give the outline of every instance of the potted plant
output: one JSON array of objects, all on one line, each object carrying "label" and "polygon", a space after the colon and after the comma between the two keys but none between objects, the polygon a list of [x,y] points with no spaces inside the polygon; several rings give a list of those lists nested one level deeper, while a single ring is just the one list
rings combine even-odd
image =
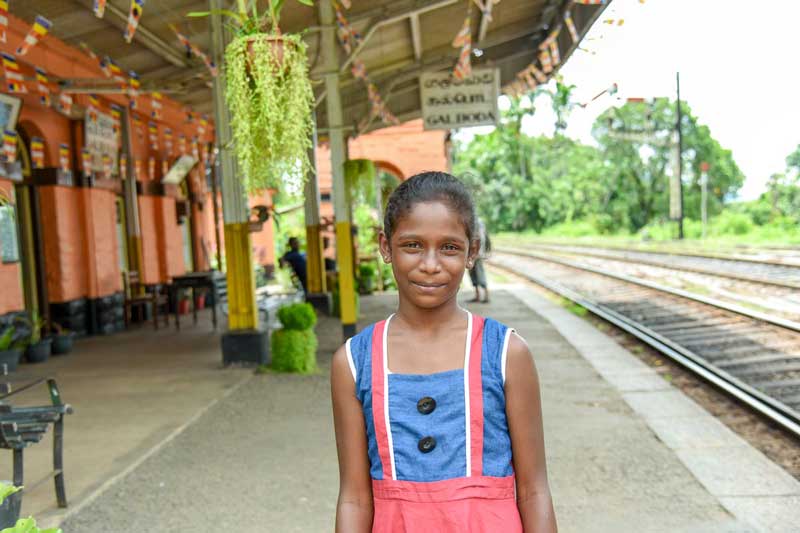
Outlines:
[{"label": "potted plant", "polygon": [[0,337],[0,375],[16,371],[22,352],[19,348],[14,345],[14,340],[16,329],[12,326],[7,326]]},{"label": "potted plant", "polygon": [[25,356],[27,361],[33,363],[39,363],[44,362],[49,358],[52,348],[52,339],[47,337],[42,338],[42,330],[45,324],[43,320],[36,309],[31,314],[30,318],[21,318],[20,320],[26,324],[30,329],[27,346],[25,350]]},{"label": "potted plant", "polygon": [[[237,0],[238,11],[225,10],[194,12],[188,16],[200,17],[218,13],[232,20],[236,33],[225,49],[225,95],[230,110],[235,149],[243,174],[246,186],[251,191],[277,187],[288,181],[297,184],[302,183],[310,167],[308,152],[311,146],[313,92],[308,73],[306,45],[300,34],[282,33],[279,26],[280,16],[286,0],[268,0],[266,9],[260,13],[254,0]],[[313,0],[296,0],[304,5],[313,6]]]},{"label": "potted plant", "polygon": [[374,286],[377,270],[374,264],[370,263],[361,263],[359,266],[359,292],[362,294],[371,294],[374,290]]},{"label": "potted plant", "polygon": [[296,303],[278,308],[277,315],[282,327],[272,333],[271,340],[272,368],[277,371],[302,373],[306,374],[316,372],[316,352],[318,344],[317,338],[313,329],[317,319],[313,306],[308,303]]},{"label": "potted plant", "polygon": [[49,337],[52,341],[51,355],[60,355],[69,353],[73,347],[74,337],[74,333],[64,328],[58,323],[51,321],[50,324],[50,333]]},{"label": "potted plant", "polygon": [[63,533],[60,528],[41,529],[36,526],[36,521],[31,517],[19,519],[22,495],[21,491],[23,487],[16,487],[9,483],[0,481],[0,533]]}]

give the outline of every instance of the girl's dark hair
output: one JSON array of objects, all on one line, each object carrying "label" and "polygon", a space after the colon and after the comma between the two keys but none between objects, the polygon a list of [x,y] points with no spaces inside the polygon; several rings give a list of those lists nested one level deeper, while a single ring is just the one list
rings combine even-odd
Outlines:
[{"label": "girl's dark hair", "polygon": [[474,204],[470,193],[463,183],[456,177],[444,172],[431,171],[418,174],[401,183],[392,193],[388,200],[384,217],[384,232],[389,240],[397,226],[398,221],[409,212],[414,205],[421,202],[442,201],[461,218],[470,244],[476,236],[476,220]]}]

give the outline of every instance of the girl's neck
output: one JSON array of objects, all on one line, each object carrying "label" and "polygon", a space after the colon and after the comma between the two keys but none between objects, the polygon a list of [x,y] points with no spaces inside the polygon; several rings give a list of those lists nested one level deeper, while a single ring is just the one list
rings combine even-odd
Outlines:
[{"label": "girl's neck", "polygon": [[462,319],[464,312],[458,305],[456,297],[442,305],[435,308],[420,308],[401,298],[395,316],[410,327],[419,332],[432,332]]}]

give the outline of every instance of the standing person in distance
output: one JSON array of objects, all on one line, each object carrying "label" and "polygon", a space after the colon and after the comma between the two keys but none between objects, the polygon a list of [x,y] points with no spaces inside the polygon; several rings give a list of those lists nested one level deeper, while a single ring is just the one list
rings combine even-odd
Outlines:
[{"label": "standing person in distance", "polygon": [[[474,303],[478,302],[489,303],[488,285],[484,265],[484,259],[491,250],[491,243],[483,221],[478,218],[476,223],[477,229],[479,246],[478,253],[474,260],[472,268],[469,269],[470,278],[475,290],[475,297],[468,302]],[[484,297],[481,301],[480,294],[480,286],[484,291]]]},{"label": "standing person in distance", "polygon": [[337,533],[496,533],[555,533],[557,529],[546,470],[539,384],[533,357],[524,340],[508,327],[492,319],[477,316],[458,306],[457,295],[465,270],[473,265],[479,250],[473,202],[464,185],[452,175],[430,171],[410,178],[393,192],[386,208],[380,248],[384,261],[392,265],[400,301],[395,314],[363,330],[335,352],[331,372],[333,411],[340,472],[340,487],[336,517]]}]

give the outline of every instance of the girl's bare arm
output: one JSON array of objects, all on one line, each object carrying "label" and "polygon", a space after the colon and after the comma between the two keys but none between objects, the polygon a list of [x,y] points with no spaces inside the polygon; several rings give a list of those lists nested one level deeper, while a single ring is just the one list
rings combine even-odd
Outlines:
[{"label": "girl's bare arm", "polygon": [[334,355],[331,372],[331,384],[333,411],[340,476],[340,484],[336,518],[336,533],[368,533],[372,530],[373,514],[373,504],[365,425],[361,403],[356,396],[354,380],[347,359],[345,347],[341,346]]},{"label": "girl's bare arm", "polygon": [[545,455],[539,381],[532,355],[524,340],[513,333],[509,341],[507,360],[505,389],[506,401],[506,410],[512,447],[512,454],[517,486],[517,502],[525,533],[556,533],[557,526],[547,477]]}]

